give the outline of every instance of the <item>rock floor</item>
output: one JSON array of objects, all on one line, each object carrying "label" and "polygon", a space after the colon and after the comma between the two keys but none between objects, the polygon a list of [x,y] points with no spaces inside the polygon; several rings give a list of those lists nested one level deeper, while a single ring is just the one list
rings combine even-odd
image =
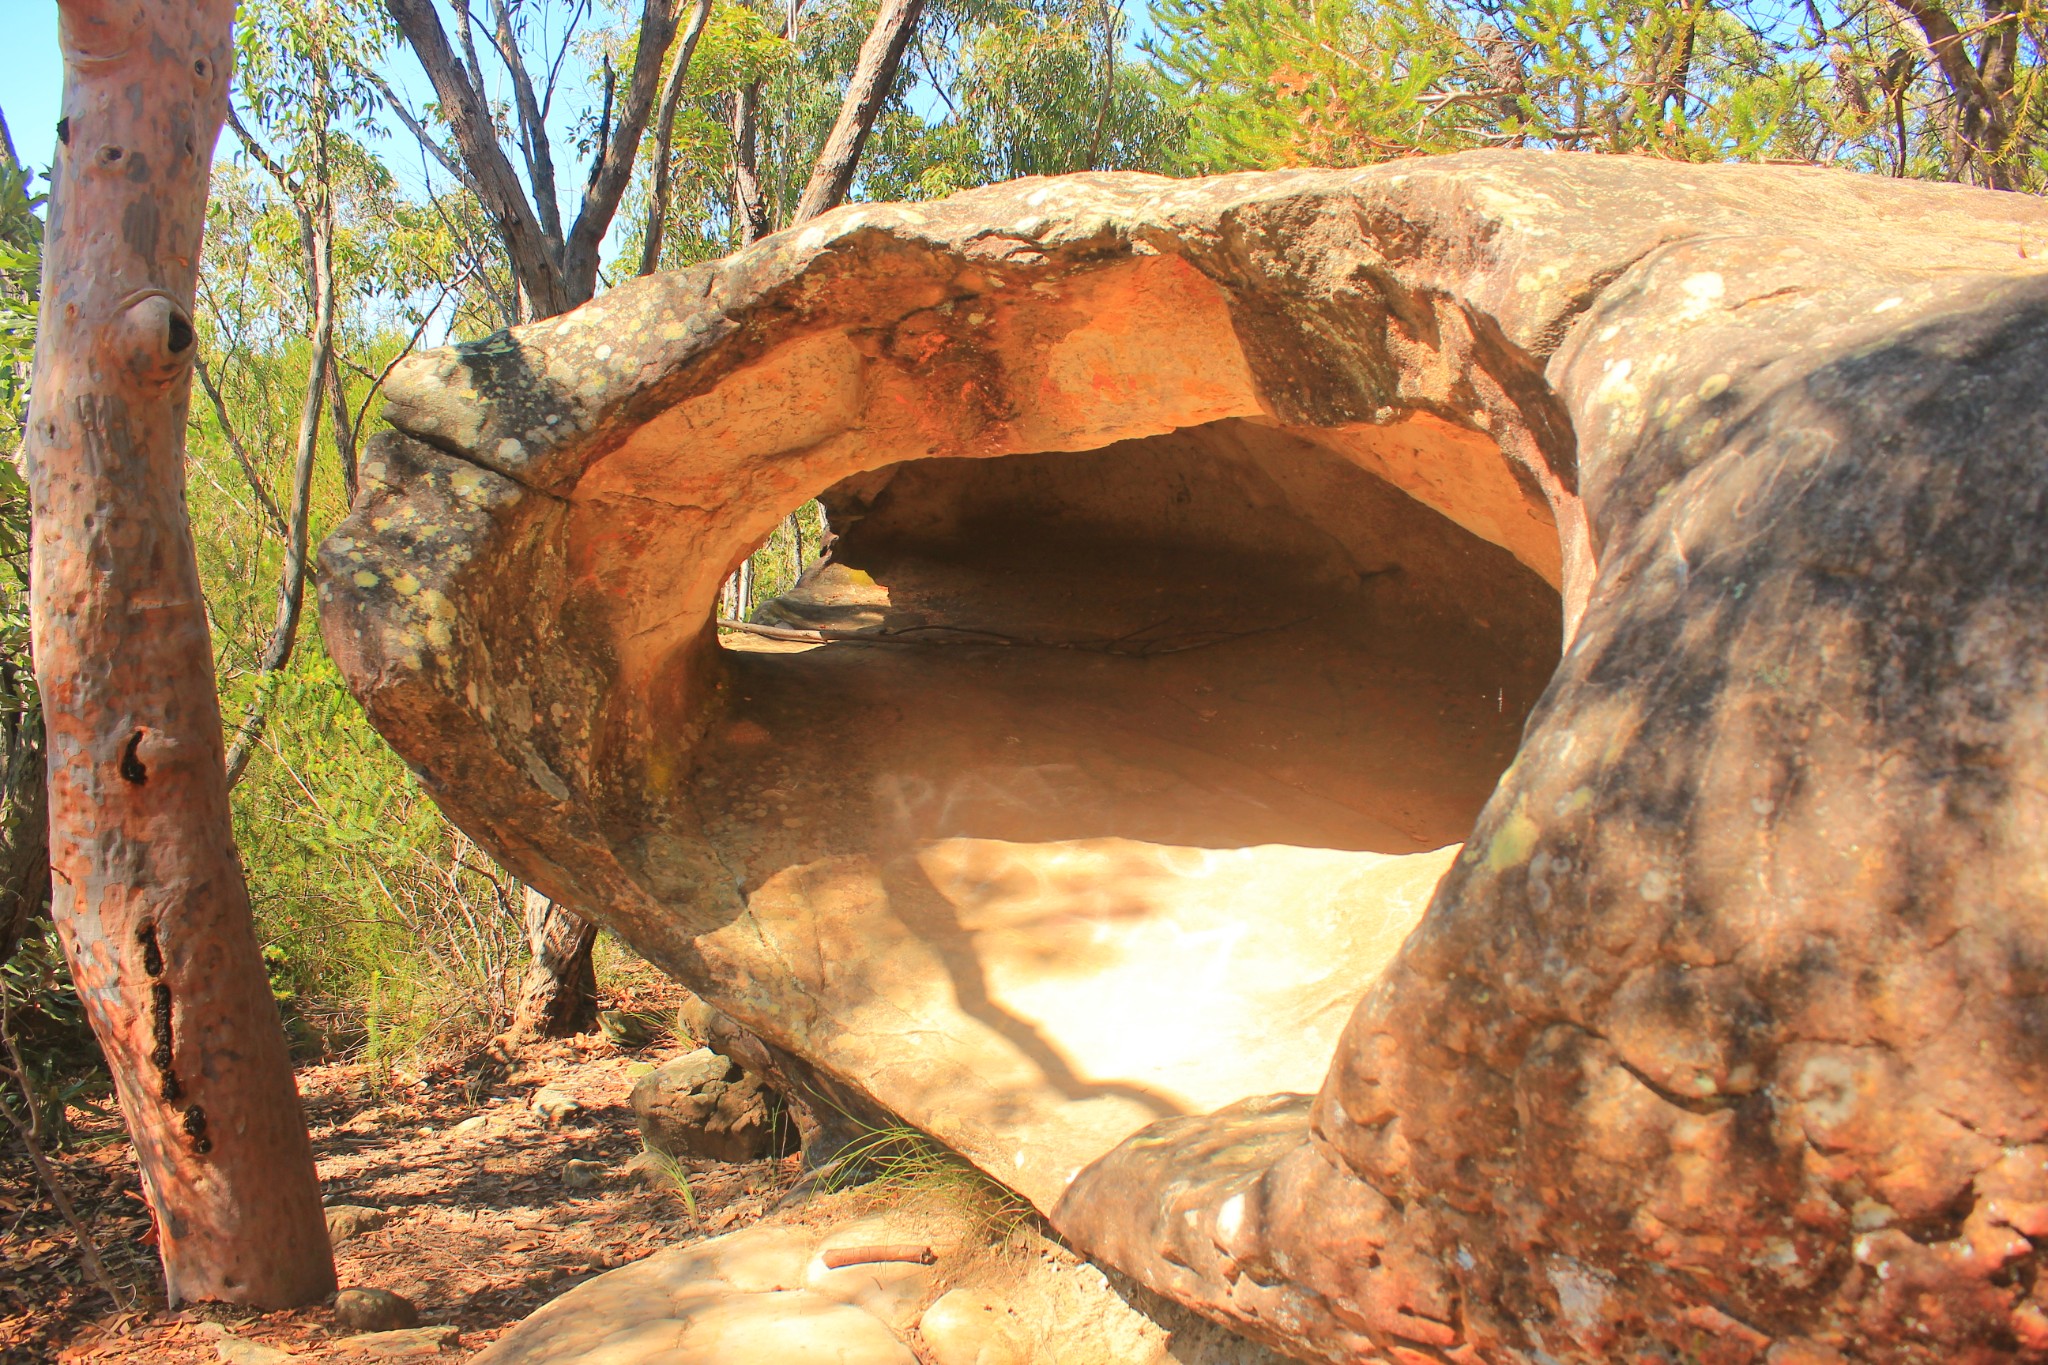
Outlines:
[{"label": "rock floor", "polygon": [[472,1365],[1281,1365],[1272,1353],[1081,1259],[1048,1237],[1019,1207],[966,1183],[884,1183],[812,1198],[742,1231],[668,1250],[596,1278],[553,1302],[476,1357]]}]

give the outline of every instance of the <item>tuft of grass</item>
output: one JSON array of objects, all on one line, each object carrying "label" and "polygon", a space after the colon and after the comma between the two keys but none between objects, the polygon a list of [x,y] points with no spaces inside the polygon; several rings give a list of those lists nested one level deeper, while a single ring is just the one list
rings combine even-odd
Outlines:
[{"label": "tuft of grass", "polygon": [[845,1147],[818,1183],[823,1192],[836,1193],[856,1187],[885,1204],[933,1198],[953,1206],[973,1221],[982,1239],[1000,1243],[1034,1217],[1034,1210],[1022,1197],[913,1126],[899,1124],[867,1129],[861,1138]]},{"label": "tuft of grass", "polygon": [[700,1221],[698,1205],[685,1168],[670,1154],[649,1147],[643,1149],[643,1154],[662,1176],[672,1182],[672,1190],[682,1198],[692,1223]]}]

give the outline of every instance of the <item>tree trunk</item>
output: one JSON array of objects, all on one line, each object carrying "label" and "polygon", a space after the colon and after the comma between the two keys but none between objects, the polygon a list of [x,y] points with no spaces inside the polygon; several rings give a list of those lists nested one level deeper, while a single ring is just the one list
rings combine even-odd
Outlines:
[{"label": "tree trunk", "polygon": [[0,698],[4,698],[4,774],[0,774],[0,965],[9,960],[28,928],[41,913],[50,890],[47,793],[41,717],[32,688],[11,664],[0,663]]},{"label": "tree trunk", "polygon": [[59,8],[66,81],[43,271],[43,310],[25,452],[33,498],[32,625],[47,737],[53,913],[81,998],[108,1060],[157,1224],[171,1302],[212,1299],[274,1307],[311,1303],[332,1292],[336,1281],[311,1154],[282,1030],[252,929],[247,892],[232,836],[213,660],[184,498],[184,440],[194,343],[191,314],[212,151],[226,110],[233,0],[63,0]]},{"label": "tree trunk", "polygon": [[741,87],[734,96],[732,130],[733,144],[733,185],[736,211],[741,225],[743,244],[750,245],[773,232],[772,219],[759,178],[757,155],[759,81]]},{"label": "tree trunk", "polygon": [[671,194],[671,158],[675,116],[694,53],[710,14],[711,0],[696,0],[681,46],[664,87],[657,115],[652,182],[639,275],[652,274],[659,268]]},{"label": "tree trunk", "polygon": [[818,158],[792,220],[793,227],[837,206],[851,186],[864,142],[891,87],[902,54],[915,28],[925,0],[884,0],[860,53],[837,119]]},{"label": "tree trunk", "polygon": [[[1967,36],[1939,0],[1897,0],[1898,7],[1910,16],[1920,30],[1928,56],[1950,90],[1953,106],[1952,176],[1961,179],[1970,174],[1988,188],[2011,190],[2016,184],[2012,138],[2012,69],[2005,59],[2005,42],[2017,40],[2017,25],[1997,25],[1982,40],[1981,54],[1974,59],[1968,47]],[[1995,25],[2000,15],[2011,12],[1999,3],[1984,7]]]},{"label": "tree trunk", "polygon": [[[330,404],[333,427],[332,437],[341,471],[345,504],[352,507],[358,491],[358,455],[346,388],[340,370],[339,357],[330,342],[325,384]],[[330,248],[330,275],[332,269]],[[330,299],[330,314],[333,307]]]},{"label": "tree trunk", "polygon": [[587,1030],[596,1022],[596,986],[592,956],[598,928],[531,888],[526,889],[524,924],[533,959],[508,1037],[515,1042],[565,1037]]}]

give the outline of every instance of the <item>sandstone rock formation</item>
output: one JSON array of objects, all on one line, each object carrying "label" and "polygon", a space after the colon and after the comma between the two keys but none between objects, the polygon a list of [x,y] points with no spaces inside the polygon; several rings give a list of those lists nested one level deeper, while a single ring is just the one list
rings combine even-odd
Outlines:
[{"label": "sandstone rock formation", "polygon": [[[589,1280],[555,1299],[476,1356],[472,1365],[976,1365],[1280,1365],[1277,1356],[1084,1261],[1029,1228],[1015,1228],[992,1247],[986,1207],[935,1192],[898,1191],[885,1205],[858,1191],[819,1199],[741,1231],[670,1249]],[[895,1244],[913,1244],[932,1253],[931,1264],[836,1259]]]},{"label": "sandstone rock formation", "polygon": [[[847,208],[712,266],[632,283],[569,316],[413,361],[398,374],[354,514],[323,547],[322,624],[349,684],[455,820],[537,887],[604,920],[742,1026],[949,1143],[1036,1202],[1075,1242],[1154,1287],[1297,1355],[1341,1362],[2048,1359],[2037,1239],[2048,1238],[2048,863],[2048,548],[2037,534],[2048,493],[2048,207],[2026,198],[1825,173],[1504,152],[1183,183],[1127,174],[1017,183],[923,205]],[[709,622],[719,582],[792,505],[824,492],[843,560],[791,601],[798,621],[870,639],[789,652],[722,646]]]},{"label": "sandstone rock formation", "polygon": [[703,1047],[656,1066],[635,1083],[629,1098],[645,1148],[674,1157],[695,1156],[730,1162],[751,1162],[774,1152],[780,1139],[761,1080],[746,1074],[732,1061]]}]

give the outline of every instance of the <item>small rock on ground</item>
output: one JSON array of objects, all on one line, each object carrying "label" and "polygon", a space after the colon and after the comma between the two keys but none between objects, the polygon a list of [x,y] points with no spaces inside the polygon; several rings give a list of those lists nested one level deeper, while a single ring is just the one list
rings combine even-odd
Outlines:
[{"label": "small rock on ground", "polygon": [[674,1159],[658,1152],[644,1150],[620,1166],[616,1173],[617,1178],[627,1183],[653,1190],[680,1189],[687,1181]]},{"label": "small rock on ground", "polygon": [[333,1348],[355,1356],[382,1359],[400,1359],[438,1355],[456,1342],[458,1331],[453,1326],[438,1325],[405,1329],[370,1332],[343,1339]]},{"label": "small rock on ground", "polygon": [[690,1155],[735,1162],[751,1161],[770,1154],[777,1141],[766,1092],[758,1078],[744,1072],[737,1064],[708,1048],[700,1048],[656,1067],[636,1082],[629,1097],[645,1146],[675,1156]]},{"label": "small rock on ground", "polygon": [[279,1348],[245,1340],[223,1333],[215,1343],[215,1351],[223,1365],[283,1365],[300,1359],[292,1353]]},{"label": "small rock on ground", "polygon": [[389,1215],[381,1209],[358,1205],[339,1204],[326,1207],[325,1220],[331,1244],[338,1245],[352,1237],[380,1228],[388,1221]]},{"label": "small rock on ground", "polygon": [[536,1092],[530,1102],[530,1108],[550,1125],[559,1126],[582,1112],[582,1105],[572,1096],[560,1089],[550,1086]]},{"label": "small rock on ground", "polygon": [[390,1291],[374,1288],[348,1288],[337,1293],[334,1307],[336,1319],[345,1326],[365,1332],[379,1332],[417,1326],[419,1313],[411,1301]]}]

